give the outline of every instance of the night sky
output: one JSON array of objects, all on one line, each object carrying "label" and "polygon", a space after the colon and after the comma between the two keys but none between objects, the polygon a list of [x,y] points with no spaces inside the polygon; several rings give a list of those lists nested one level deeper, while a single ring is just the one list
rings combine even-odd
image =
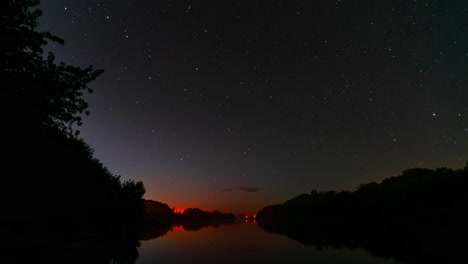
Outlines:
[{"label": "night sky", "polygon": [[107,71],[90,85],[96,92],[84,97],[90,106],[91,115],[84,118],[80,136],[95,150],[95,155],[110,171],[124,179],[143,180],[147,190],[145,198],[161,201],[177,208],[198,207],[205,210],[239,213],[254,213],[266,205],[278,203],[312,190],[354,190],[357,185],[398,175],[405,169],[417,167],[435,168],[439,167],[462,168],[468,160],[468,1],[343,1],[148,1],[109,1],[43,0],[39,8],[44,11],[39,29],[48,31],[65,39],[65,45],[49,45],[46,49],[54,52],[58,61],[84,67],[91,65]]}]

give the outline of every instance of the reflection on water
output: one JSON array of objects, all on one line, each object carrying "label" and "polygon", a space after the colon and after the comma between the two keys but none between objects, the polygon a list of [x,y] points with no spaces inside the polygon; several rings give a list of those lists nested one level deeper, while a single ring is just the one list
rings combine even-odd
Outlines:
[{"label": "reflection on water", "polygon": [[243,222],[232,224],[204,227],[195,232],[183,226],[176,226],[158,233],[151,232],[158,239],[150,239],[151,236],[147,236],[147,240],[142,241],[139,250],[139,256],[136,263],[253,263],[257,262],[262,263],[365,263],[371,264],[384,263],[398,263],[390,259],[379,258],[371,255],[365,250],[361,248],[319,248],[302,244],[285,236],[264,231],[255,222]]},{"label": "reflection on water", "polygon": [[4,237],[0,237],[0,263],[104,263],[135,263],[138,257],[138,248],[140,244],[137,237],[128,234],[124,236],[92,237],[77,239],[68,239],[52,240],[46,233],[42,237],[30,236],[18,237],[12,240],[6,241]]},{"label": "reflection on water", "polygon": [[[365,263],[371,264],[385,263],[468,263],[463,248],[465,244],[455,240],[443,239],[437,233],[443,233],[449,236],[444,230],[428,230],[428,235],[417,240],[408,234],[404,237],[398,235],[396,239],[395,232],[379,231],[372,237],[367,234],[368,240],[357,239],[356,230],[351,230],[337,226],[312,225],[308,222],[295,222],[267,221],[255,223],[253,220],[226,224],[194,222],[177,225],[160,225],[141,235],[130,232],[111,237],[98,237],[57,243],[45,240],[48,235],[19,237],[0,247],[0,263],[22,263],[27,262],[60,263],[72,262],[79,263],[244,263]],[[421,243],[421,239],[428,240]]]}]

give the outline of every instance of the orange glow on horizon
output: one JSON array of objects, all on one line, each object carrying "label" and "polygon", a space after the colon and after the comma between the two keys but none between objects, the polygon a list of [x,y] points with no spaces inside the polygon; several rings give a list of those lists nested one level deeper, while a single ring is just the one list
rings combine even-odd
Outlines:
[{"label": "orange glow on horizon", "polygon": [[[204,196],[196,197],[184,197],[181,195],[175,198],[171,196],[153,196],[150,189],[147,194],[145,194],[145,199],[150,200],[157,201],[168,205],[172,209],[174,213],[182,213],[188,208],[198,208],[206,212],[218,211],[225,214],[232,213],[237,215],[240,214],[244,215],[246,214],[251,215],[255,214],[258,210],[258,208],[262,208],[268,202],[261,201],[261,203],[257,203],[256,201],[249,200],[245,202],[241,201],[231,204],[224,202],[214,203],[213,200],[207,200],[206,202]],[[222,199],[213,199],[216,201],[222,201]]]},{"label": "orange glow on horizon", "polygon": [[[189,206],[187,207],[173,207],[174,209],[173,208],[174,213],[183,213],[186,209],[191,208],[200,208],[198,209],[202,210],[206,212],[210,212],[210,213],[216,210],[220,211],[221,210],[215,209],[209,209],[203,208],[196,206]],[[227,213],[222,211],[220,212],[223,213]]]},{"label": "orange glow on horizon", "polygon": [[185,208],[174,208],[174,213],[183,213],[185,209],[186,211],[186,208]]},{"label": "orange glow on horizon", "polygon": [[[247,214],[251,215],[256,213],[260,209],[270,202],[266,201],[261,196],[257,197],[244,196],[242,192],[233,192],[234,196],[225,201],[226,197],[222,197],[199,195],[201,193],[208,193],[212,189],[206,190],[202,187],[198,188],[192,187],[188,189],[183,193],[177,193],[177,195],[169,189],[160,189],[157,196],[153,193],[156,189],[151,189],[151,187],[148,183],[147,192],[145,195],[145,199],[156,201],[167,204],[176,213],[183,213],[184,210],[188,208],[198,208],[206,212],[212,212],[217,210],[225,214],[229,213],[238,214]],[[219,195],[224,195],[221,191]]]},{"label": "orange glow on horizon", "polygon": [[175,225],[173,227],[172,225],[172,230],[173,232],[182,231],[186,231],[184,230],[182,225]]}]

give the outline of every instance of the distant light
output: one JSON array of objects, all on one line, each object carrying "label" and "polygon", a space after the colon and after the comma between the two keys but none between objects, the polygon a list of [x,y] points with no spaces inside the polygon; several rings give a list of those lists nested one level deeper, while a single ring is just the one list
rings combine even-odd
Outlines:
[{"label": "distant light", "polygon": [[67,10],[67,7],[64,7],[64,10]]}]

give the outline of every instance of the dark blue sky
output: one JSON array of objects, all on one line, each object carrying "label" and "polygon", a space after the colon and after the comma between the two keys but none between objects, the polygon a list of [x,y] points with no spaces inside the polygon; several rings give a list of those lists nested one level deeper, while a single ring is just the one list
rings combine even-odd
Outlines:
[{"label": "dark blue sky", "polygon": [[47,30],[65,39],[65,46],[50,45],[58,60],[83,67],[91,64],[106,71],[92,86],[96,92],[85,97],[90,105],[91,115],[85,118],[80,134],[95,150],[95,155],[113,173],[125,179],[142,180],[147,188],[146,198],[164,202],[175,208],[198,207],[208,210],[253,213],[268,204],[279,203],[310,190],[353,190],[357,185],[397,175],[403,170],[415,167],[441,167],[462,168],[468,158],[468,2],[461,1],[76,1],[42,1],[41,30]]}]

